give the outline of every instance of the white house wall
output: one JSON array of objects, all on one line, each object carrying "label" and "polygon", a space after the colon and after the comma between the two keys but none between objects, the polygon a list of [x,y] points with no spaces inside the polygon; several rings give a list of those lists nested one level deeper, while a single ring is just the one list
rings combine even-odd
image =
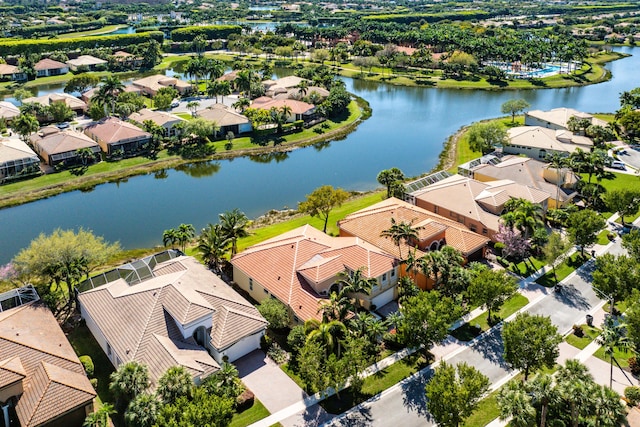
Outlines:
[{"label": "white house wall", "polygon": [[111,356],[109,356],[107,349],[107,339],[103,334],[100,329],[85,309],[81,303],[79,303],[81,315],[82,319],[84,319],[88,328],[102,349],[104,353],[110,361],[114,367],[118,368],[116,362],[117,358],[115,352],[113,348],[111,348]]},{"label": "white house wall", "polygon": [[222,364],[225,356],[228,356],[228,362],[232,362],[259,348],[260,348],[260,340],[264,333],[265,332],[261,332],[245,337],[233,345],[219,352],[216,348],[212,348],[212,355],[218,363]]}]

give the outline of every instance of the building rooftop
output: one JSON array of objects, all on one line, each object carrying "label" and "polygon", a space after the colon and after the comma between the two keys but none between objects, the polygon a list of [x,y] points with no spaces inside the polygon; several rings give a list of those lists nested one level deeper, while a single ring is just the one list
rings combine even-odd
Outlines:
[{"label": "building rooftop", "polygon": [[91,125],[85,128],[85,133],[90,137],[94,137],[108,144],[116,144],[122,141],[149,138],[151,138],[151,134],[130,123],[126,122],[114,117],[109,117],[97,123]]},{"label": "building rooftop", "polygon": [[46,58],[37,62],[34,66],[34,68],[36,71],[52,69],[58,69],[67,68],[67,64],[47,58]]},{"label": "building rooftop", "polygon": [[142,125],[146,120],[150,120],[158,125],[163,126],[168,123],[181,122],[185,121],[184,119],[173,114],[162,111],[146,109],[148,108],[145,108],[136,113],[132,113],[129,117],[129,119],[138,123]]},{"label": "building rooftop", "polygon": [[70,129],[61,130],[54,126],[48,126],[35,133],[30,136],[30,140],[33,146],[39,146],[41,151],[43,151],[50,155],[64,153],[83,148],[91,148],[96,152],[100,151],[99,145],[89,137],[80,132]]},{"label": "building rooftop", "polygon": [[228,126],[245,124],[249,123],[249,119],[245,116],[229,108],[222,104],[215,104],[206,109],[200,110],[197,113],[198,116],[207,120],[213,121],[219,126]]}]

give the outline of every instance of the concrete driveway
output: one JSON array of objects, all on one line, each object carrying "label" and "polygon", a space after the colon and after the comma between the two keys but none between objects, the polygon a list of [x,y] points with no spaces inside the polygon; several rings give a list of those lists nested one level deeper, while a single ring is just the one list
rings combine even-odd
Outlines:
[{"label": "concrete driveway", "polygon": [[[234,362],[239,372],[240,377],[244,383],[255,395],[269,411],[271,415],[303,400],[309,396],[292,380],[282,371],[278,365],[269,358],[261,350],[257,350]],[[281,421],[281,425],[289,427],[317,426],[331,418],[319,405],[313,405],[303,413],[297,414]]]}]

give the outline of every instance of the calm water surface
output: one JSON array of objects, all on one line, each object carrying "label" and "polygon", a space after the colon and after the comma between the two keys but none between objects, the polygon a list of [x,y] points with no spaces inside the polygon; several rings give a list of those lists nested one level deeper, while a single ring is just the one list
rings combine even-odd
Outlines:
[{"label": "calm water surface", "polygon": [[[253,218],[271,209],[293,207],[315,188],[327,184],[351,190],[370,190],[378,187],[376,176],[381,169],[397,166],[410,176],[418,175],[436,166],[444,140],[462,126],[471,122],[500,115],[500,106],[506,100],[518,97],[524,98],[536,109],[549,109],[564,106],[590,112],[611,112],[618,109],[618,93],[640,86],[637,71],[640,67],[640,57],[637,50],[635,56],[608,64],[614,76],[611,81],[602,84],[576,88],[502,92],[395,87],[389,85],[346,79],[348,90],[368,100],[374,115],[344,140],[276,155],[216,162],[132,178],[124,182],[100,185],[90,192],[74,192],[0,211],[0,264],[7,262],[41,232],[49,233],[56,228],[88,228],[110,241],[118,241],[126,248],[160,245],[163,230],[185,223],[192,223],[197,229],[217,220],[217,214],[237,207]],[[632,52],[630,47],[622,52]]]}]

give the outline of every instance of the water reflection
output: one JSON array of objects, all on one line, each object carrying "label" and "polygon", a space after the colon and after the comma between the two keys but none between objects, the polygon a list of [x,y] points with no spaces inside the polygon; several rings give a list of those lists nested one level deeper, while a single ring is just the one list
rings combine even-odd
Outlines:
[{"label": "water reflection", "polygon": [[174,168],[177,170],[184,173],[189,176],[193,178],[198,178],[209,177],[219,172],[221,167],[220,162],[210,161],[204,161],[202,162],[187,163]]},{"label": "water reflection", "polygon": [[162,170],[155,171],[154,174],[154,179],[160,180],[167,179],[169,176],[169,174],[167,170],[165,169],[160,169]]},{"label": "water reflection", "polygon": [[289,154],[288,150],[283,152],[273,152],[250,155],[249,158],[252,161],[257,163],[268,164],[272,162],[279,163],[283,162],[289,158]]}]

